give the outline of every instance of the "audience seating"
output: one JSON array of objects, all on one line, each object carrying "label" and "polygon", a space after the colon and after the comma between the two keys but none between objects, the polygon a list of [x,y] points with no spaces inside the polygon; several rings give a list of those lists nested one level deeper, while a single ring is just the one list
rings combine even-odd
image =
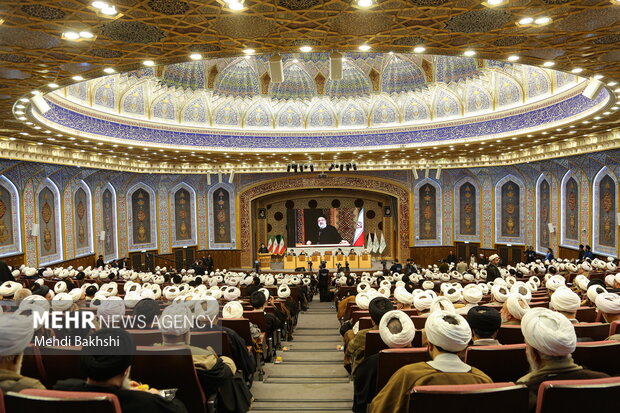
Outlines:
[{"label": "audience seating", "polygon": [[107,393],[74,392],[70,392],[47,390],[27,389],[20,392],[21,393],[10,392],[5,395],[6,412],[35,412],[58,413],[122,413],[119,401],[116,395]]},{"label": "audience seating", "polygon": [[416,329],[416,330],[420,330],[424,328],[428,315],[419,315],[417,316],[412,316],[410,317],[412,320]]},{"label": "audience seating", "polygon": [[136,346],[151,346],[158,343],[162,343],[162,336],[160,330],[127,330],[127,332],[131,334],[133,341]]},{"label": "audience seating", "polygon": [[39,347],[30,344],[25,348],[22,362],[21,373],[23,376],[35,378],[39,379],[42,383],[47,381],[45,376],[45,372]]},{"label": "audience seating", "polygon": [[616,334],[620,334],[620,321],[615,321],[611,323],[610,326],[609,336],[615,335]]},{"label": "audience seating", "polygon": [[388,349],[380,351],[379,353],[377,365],[377,385],[376,389],[377,393],[385,386],[394,373],[404,366],[410,364],[427,361],[431,360],[427,348],[403,348],[401,349]]},{"label": "audience seating", "polygon": [[609,324],[593,323],[580,323],[574,325],[576,334],[578,338],[588,338],[594,341],[599,341],[604,340],[609,336],[609,332],[610,328]]},{"label": "audience seating", "polygon": [[184,347],[137,347],[131,369],[131,379],[145,383],[160,390],[174,388],[178,389],[176,395],[185,405],[188,412],[205,413],[207,400],[197,376],[190,350]]},{"label": "audience seating", "polygon": [[80,368],[80,359],[81,347],[72,346],[70,347],[39,347],[44,372],[43,383],[45,387],[50,388],[60,380],[72,378],[85,378]]},{"label": "audience seating", "polygon": [[536,413],[579,412],[610,412],[618,410],[618,396],[620,393],[620,377],[610,377],[612,378],[581,380],[568,380],[546,381],[541,384],[538,392]]},{"label": "audience seating", "polygon": [[521,331],[520,325],[502,325],[499,330],[497,336],[497,340],[502,344],[517,344],[524,343],[524,339],[523,335]]},{"label": "audience seating", "polygon": [[4,402],[4,394],[1,388],[0,391],[0,413],[6,413]]},{"label": "audience seating", "polygon": [[[376,354],[382,350],[389,348],[383,341],[378,330],[372,330],[367,333],[366,338],[365,350],[364,354],[366,358],[371,355]],[[416,334],[412,342],[412,347],[422,347],[421,342],[421,334]]]},{"label": "audience seating", "polygon": [[410,398],[409,412],[442,412],[457,411],[461,413],[476,413],[490,409],[496,409],[504,413],[523,413],[528,412],[529,392],[525,385],[517,385],[509,383],[497,383],[462,385],[444,385],[418,386],[413,388]]},{"label": "audience seating", "polygon": [[364,317],[369,317],[370,315],[369,311],[367,310],[358,310],[353,312],[352,311],[351,319],[351,323],[354,324],[361,318]]},{"label": "audience seating", "polygon": [[613,376],[620,375],[620,342],[616,341],[596,341],[592,342],[583,342],[577,343],[577,346],[572,356],[575,362],[591,370],[603,372]]},{"label": "audience seating", "polygon": [[472,346],[467,349],[465,359],[466,363],[479,369],[486,374],[495,382],[516,381],[528,372],[529,366],[526,356],[525,349],[525,344],[513,344],[511,345],[487,346]]},{"label": "audience seating", "polygon": [[595,322],[597,317],[597,315],[596,308],[592,307],[581,307],[577,309],[576,314],[576,319],[581,323],[588,323]]},{"label": "audience seating", "polygon": [[211,331],[207,332],[192,332],[190,336],[190,345],[195,347],[204,348],[210,347],[220,356],[232,357],[232,352],[229,341],[228,334],[224,331]]},{"label": "audience seating", "polygon": [[373,326],[373,322],[371,318],[372,317],[361,317],[359,320],[359,330],[371,328]]}]

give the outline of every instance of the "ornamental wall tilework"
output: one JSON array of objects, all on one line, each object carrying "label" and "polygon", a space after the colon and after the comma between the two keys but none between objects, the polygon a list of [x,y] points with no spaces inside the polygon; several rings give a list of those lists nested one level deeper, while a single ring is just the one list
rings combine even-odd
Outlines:
[{"label": "ornamental wall tilework", "polygon": [[104,232],[103,249],[104,260],[107,262],[119,258],[118,249],[119,241],[117,213],[117,200],[115,188],[107,182],[101,195],[102,215],[102,223],[101,227]]},{"label": "ornamental wall tilework", "polygon": [[617,179],[614,174],[609,168],[605,166],[597,173],[593,183],[593,240],[592,249],[594,253],[609,254],[615,255],[617,252],[617,191]]},{"label": "ornamental wall tilework", "polygon": [[157,225],[157,197],[155,191],[150,187],[140,182],[136,184],[127,191],[128,221],[128,245],[129,251],[136,251],[150,249],[156,249],[158,244]]},{"label": "ornamental wall tilework", "polygon": [[549,224],[553,222],[551,214],[551,208],[552,204],[551,195],[551,189],[550,178],[546,175],[542,173],[536,185],[536,241],[535,245],[538,252],[542,254],[546,253],[547,249],[552,246],[551,239],[552,233],[549,228]]},{"label": "ornamental wall tilework", "polygon": [[526,188],[522,180],[513,175],[508,175],[498,181],[495,186],[495,239],[496,243],[506,243],[525,244],[526,236],[526,219],[525,208]]},{"label": "ornamental wall tilework", "polygon": [[61,210],[63,227],[65,227],[63,245],[65,256],[75,256],[75,248],[74,239],[75,241],[74,232],[75,228],[73,226],[74,222],[73,213],[74,209],[73,200],[73,190],[72,185],[67,185],[63,192],[61,188],[61,194],[62,204]]},{"label": "ornamental wall tilework", "polygon": [[207,204],[206,195],[207,191],[206,186],[203,182],[199,187],[198,196],[197,195],[198,201],[198,214],[197,212],[198,218],[197,217],[198,225],[198,244],[200,249],[208,249],[208,231],[207,222],[208,218],[207,211]]},{"label": "ornamental wall tilework", "polygon": [[442,210],[443,212],[442,202],[443,198],[441,186],[435,181],[429,178],[423,179],[414,186],[414,224],[415,246],[425,246],[442,245]]},{"label": "ornamental wall tilework", "polygon": [[[209,239],[209,249],[237,249],[236,232],[236,217],[235,194],[234,186],[230,184],[221,182],[210,187],[207,194],[208,204]],[[249,233],[244,236],[250,236]]]},{"label": "ornamental wall tilework", "polygon": [[186,183],[182,182],[170,190],[170,197],[171,209],[170,214],[172,219],[171,232],[173,237],[172,246],[175,247],[197,244],[196,217],[196,191]]},{"label": "ornamental wall tilework", "polygon": [[464,177],[457,182],[454,188],[454,224],[455,222],[454,240],[461,241],[480,242],[480,217],[480,200],[481,192],[477,181],[470,177]]},{"label": "ornamental wall tilework", "polygon": [[560,227],[561,237],[561,245],[575,248],[579,246],[581,229],[580,220],[580,207],[581,195],[579,183],[578,184],[579,177],[572,168],[563,176],[561,184],[561,223]]},{"label": "ornamental wall tilework", "polygon": [[20,215],[21,215],[21,204],[19,198],[19,193],[15,185],[7,178],[3,175],[0,175],[0,257],[21,253],[22,249],[22,235]]},{"label": "ornamental wall tilework", "polygon": [[32,228],[35,221],[36,212],[34,198],[35,200],[34,189],[32,178],[25,183],[23,194],[24,226],[25,231],[24,235],[25,241],[25,263],[27,266],[36,267],[38,266],[38,259],[37,252],[36,237],[32,235]]},{"label": "ornamental wall tilework", "polygon": [[157,210],[159,213],[156,217],[155,222],[156,226],[156,230],[158,233],[158,247],[160,253],[168,253],[172,252],[171,248],[171,244],[173,236],[171,232],[171,224],[173,211],[170,206],[169,201],[169,189],[171,180],[162,178],[157,186]]},{"label": "ornamental wall tilework", "polygon": [[45,265],[51,264],[63,260],[62,221],[60,198],[60,193],[57,186],[48,177],[40,184],[35,196],[36,204],[37,222],[39,226],[38,241],[39,265]]}]

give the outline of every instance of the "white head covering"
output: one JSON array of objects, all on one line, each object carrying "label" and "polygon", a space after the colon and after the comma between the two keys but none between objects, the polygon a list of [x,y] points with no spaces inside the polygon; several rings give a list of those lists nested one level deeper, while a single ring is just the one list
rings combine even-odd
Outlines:
[{"label": "white head covering", "polygon": [[434,287],[434,282],[429,280],[427,280],[422,283],[422,288],[426,290],[432,290]]},{"label": "white head covering", "polygon": [[430,314],[438,311],[443,311],[454,312],[455,310],[454,306],[450,300],[444,296],[439,296],[434,298],[431,304],[430,309]]},{"label": "white head covering", "polygon": [[69,294],[65,293],[60,293],[55,296],[52,300],[51,306],[54,311],[65,311],[70,309],[73,304],[73,299]]},{"label": "white head covering", "polygon": [[565,279],[563,276],[559,275],[555,275],[551,277],[546,281],[546,288],[554,291],[560,287],[565,285]]},{"label": "white head covering", "polygon": [[575,312],[580,307],[581,303],[580,297],[569,288],[565,286],[562,286],[555,290],[550,299],[550,301],[552,308],[558,311],[566,312],[571,313]]},{"label": "white head covering", "polygon": [[604,313],[609,314],[620,314],[620,295],[613,293],[600,293],[596,298],[595,304],[598,309]]},{"label": "white head covering", "polygon": [[382,286],[383,287],[379,287],[378,292],[378,294],[386,298],[389,298],[391,294],[391,288]]},{"label": "white head covering", "polygon": [[235,287],[229,287],[223,292],[223,296],[225,300],[229,301],[233,301],[238,299],[241,294],[239,288]]},{"label": "white head covering", "polygon": [[196,300],[194,303],[193,310],[196,317],[203,316],[209,318],[206,320],[199,320],[202,324],[214,322],[217,318],[219,311],[219,303],[214,297],[206,295],[208,296],[204,296],[202,300]]},{"label": "white head covering", "polygon": [[6,297],[11,296],[13,296],[19,289],[23,288],[22,284],[19,283],[14,281],[7,281],[1,284],[0,287],[0,296]]},{"label": "white head covering", "polygon": [[229,301],[224,307],[222,312],[222,316],[224,319],[239,318],[243,318],[243,308],[242,304],[238,301]]},{"label": "white head covering", "polygon": [[54,292],[57,294],[61,293],[65,293],[67,290],[67,285],[65,281],[58,281],[54,286]]},{"label": "white head covering", "polygon": [[179,336],[188,333],[192,326],[193,317],[191,311],[186,305],[180,304],[171,304],[164,309],[161,315],[161,320],[159,328],[162,334],[166,335]]},{"label": "white head covering", "polygon": [[430,314],[425,324],[425,331],[429,342],[447,351],[454,352],[459,352],[466,348],[472,337],[471,330],[466,320],[461,316],[453,312],[445,311],[435,311]]},{"label": "white head covering", "polygon": [[461,300],[462,296],[460,290],[454,287],[448,287],[450,288],[446,288],[444,292],[444,296],[449,299],[452,303],[455,303]]},{"label": "white head covering", "polygon": [[411,305],[413,302],[414,298],[412,294],[407,291],[404,287],[396,287],[394,291],[394,298],[398,301],[403,304]]},{"label": "white head covering", "polygon": [[592,285],[587,289],[587,293],[586,294],[591,303],[595,303],[597,296],[602,293],[606,293],[608,291],[599,285]]},{"label": "white head covering", "polygon": [[483,295],[481,289],[479,288],[474,284],[470,284],[463,290],[462,295],[464,300],[468,303],[475,304],[481,301]]},{"label": "white head covering", "polygon": [[125,305],[123,300],[119,297],[108,297],[101,302],[97,309],[97,315],[102,318],[109,318],[113,317],[118,318],[122,317],[125,313]]},{"label": "white head covering", "polygon": [[365,292],[370,289],[370,284],[367,282],[362,282],[357,285],[357,292],[360,293]]},{"label": "white head covering", "polygon": [[501,303],[505,302],[507,300],[509,292],[506,286],[500,285],[495,284],[491,289],[492,295],[495,301]]},{"label": "white head covering", "polygon": [[414,298],[413,303],[415,308],[419,311],[425,311],[429,309],[430,308],[434,298],[432,295],[427,292],[422,292],[422,293],[415,295]]},{"label": "white head covering", "polygon": [[[379,326],[379,332],[383,342],[391,348],[401,348],[410,346],[416,332],[414,324],[410,317],[402,311],[397,310],[386,312],[381,319]],[[398,333],[394,334],[389,331],[388,324],[393,319],[398,319],[403,329]]]},{"label": "white head covering", "polygon": [[521,296],[526,302],[529,302],[532,298],[532,294],[530,288],[528,288],[526,284],[520,281],[518,281],[513,284],[510,291],[511,294],[517,294]]},{"label": "white head covering", "polygon": [[287,284],[282,284],[278,289],[277,294],[278,292],[278,297],[282,299],[285,299],[289,297],[291,293],[290,289]]},{"label": "white head covering", "polygon": [[545,308],[538,307],[530,310],[525,314],[521,322],[521,328],[526,343],[542,353],[549,356],[565,356],[571,354],[575,350],[577,339],[575,331],[571,322],[563,315]]},{"label": "white head covering", "polygon": [[492,254],[489,258],[489,262],[491,262],[495,259],[500,257],[496,254]]},{"label": "white head covering", "polygon": [[367,292],[363,292],[356,295],[355,301],[357,306],[361,309],[363,310],[367,310],[369,306],[369,304],[373,297],[370,296]]},{"label": "white head covering", "polygon": [[12,356],[21,354],[28,345],[32,339],[34,331],[32,317],[16,314],[4,314],[0,316],[0,331],[2,332],[0,335],[0,357],[7,356]]},{"label": "white head covering", "polygon": [[507,299],[505,304],[508,311],[515,319],[521,320],[525,314],[530,308],[526,300],[522,299],[524,298],[517,294],[510,294]]}]

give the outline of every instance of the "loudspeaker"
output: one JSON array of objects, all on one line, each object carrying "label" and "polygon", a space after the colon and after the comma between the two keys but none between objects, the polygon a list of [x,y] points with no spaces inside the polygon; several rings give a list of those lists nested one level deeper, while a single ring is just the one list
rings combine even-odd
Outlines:
[{"label": "loudspeaker", "polygon": [[39,236],[39,225],[37,224],[32,224],[31,231],[31,235],[36,237]]},{"label": "loudspeaker", "polygon": [[99,236],[99,240],[104,241],[105,239],[105,231],[100,231]]},{"label": "loudspeaker", "polygon": [[279,83],[283,82],[283,66],[282,57],[276,53],[269,58],[269,64],[271,80],[274,83]]},{"label": "loudspeaker", "polygon": [[548,223],[548,228],[550,233],[554,233],[555,231],[555,227],[552,223]]},{"label": "loudspeaker", "polygon": [[41,114],[43,114],[50,110],[51,108],[44,98],[39,93],[31,98],[30,99],[32,103],[37,109]]},{"label": "loudspeaker", "polygon": [[412,170],[414,179],[417,180],[418,178],[418,173],[416,167],[413,167]]},{"label": "loudspeaker", "polygon": [[596,79],[590,79],[587,86],[586,87],[582,93],[584,96],[590,99],[594,99],[598,94],[604,85],[603,83]]},{"label": "loudspeaker", "polygon": [[436,171],[436,179],[439,180],[441,175],[442,168],[440,166]]},{"label": "loudspeaker", "polygon": [[338,52],[332,52],[330,55],[330,80],[342,80],[343,72],[343,55]]}]

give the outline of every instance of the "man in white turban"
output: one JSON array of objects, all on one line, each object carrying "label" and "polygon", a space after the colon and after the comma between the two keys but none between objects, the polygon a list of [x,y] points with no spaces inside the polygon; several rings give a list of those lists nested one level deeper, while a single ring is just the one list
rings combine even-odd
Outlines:
[{"label": "man in white turban", "polygon": [[24,350],[32,339],[34,332],[32,318],[27,316],[15,314],[0,314],[0,389],[5,393],[10,391],[19,392],[24,389],[32,388],[39,389],[45,389],[45,387],[36,379],[20,375]]},{"label": "man in white turban", "polygon": [[481,371],[464,363],[457,354],[464,350],[468,345],[472,337],[471,330],[466,320],[461,316],[453,312],[443,311],[437,311],[430,314],[426,322],[425,329],[428,340],[428,352],[433,361],[415,363],[403,367],[394,374],[386,385],[373,400],[370,407],[370,413],[407,413],[409,409],[409,402],[410,392],[413,387],[419,385],[454,385],[492,383],[491,379]]},{"label": "man in white turban", "polygon": [[602,314],[607,323],[611,323],[620,320],[620,295],[614,293],[602,293],[597,295],[595,303],[597,308]]},{"label": "man in white turban", "polygon": [[501,311],[502,319],[502,324],[507,325],[519,325],[524,315],[530,308],[527,302],[520,295],[516,294],[510,294],[508,298],[504,304]]},{"label": "man in white turban", "polygon": [[125,312],[125,304],[122,298],[114,296],[115,297],[109,297],[103,300],[97,309],[97,315],[103,329],[104,328],[111,328],[115,326],[120,326]]},{"label": "man in white turban", "polygon": [[561,286],[553,292],[550,301],[552,309],[564,315],[573,323],[578,323],[576,316],[576,312],[582,303],[580,297],[569,288],[565,286]]},{"label": "man in white turban", "polygon": [[526,375],[520,378],[517,382],[526,384],[530,391],[530,411],[535,410],[538,389],[542,382],[548,380],[572,380],[602,378],[609,377],[605,374],[588,370],[574,363],[571,355],[575,349],[577,340],[576,334],[572,323],[564,316],[551,310],[539,307],[529,310],[524,316],[521,323],[521,328],[526,344],[526,353],[531,371]]},{"label": "man in white turban", "polygon": [[224,307],[222,311],[222,317],[225,319],[239,318],[243,318],[243,305],[238,301],[229,301]]}]

